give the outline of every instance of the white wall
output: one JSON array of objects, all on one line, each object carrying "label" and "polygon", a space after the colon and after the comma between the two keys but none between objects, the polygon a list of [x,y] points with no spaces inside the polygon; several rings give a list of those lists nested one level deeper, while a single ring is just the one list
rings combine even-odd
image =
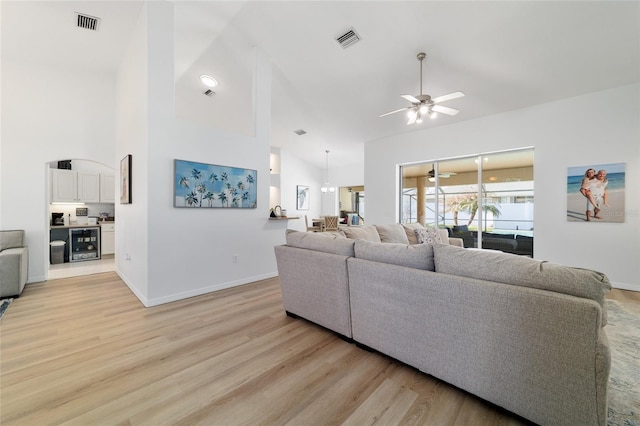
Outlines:
[{"label": "white wall", "polygon": [[330,169],[331,182],[338,187],[359,186],[364,185],[364,171],[365,167],[364,156],[364,151],[361,158],[355,159],[354,163],[342,167]]},{"label": "white wall", "polygon": [[[63,68],[37,63],[18,62],[2,56],[2,105],[0,150],[1,154],[0,193],[0,229],[24,229],[30,252],[28,282],[45,281],[49,260],[48,250],[49,230],[48,177],[48,162],[67,159],[83,159],[95,161],[110,166],[114,166],[114,142],[115,79],[113,75]],[[3,43],[20,42],[17,40],[4,40]]]},{"label": "white wall", "polygon": [[364,185],[364,158],[359,159],[354,159],[354,162],[346,166],[335,168],[329,168],[329,182],[331,186],[335,188],[335,192],[331,192],[321,193],[321,215],[339,215],[340,211],[339,202],[339,188],[345,186]]},{"label": "white wall", "polygon": [[[320,189],[322,185],[324,170],[318,168],[300,159],[286,150],[281,150],[281,207],[287,209],[287,216],[299,216],[301,219],[288,221],[287,228],[302,231],[306,231],[305,216],[306,215],[311,225],[311,219],[319,217],[321,213],[321,193]],[[306,185],[310,187],[310,199],[309,210],[297,210],[297,185]]]},{"label": "white wall", "polygon": [[123,280],[142,301],[146,300],[149,292],[148,283],[148,237],[149,233],[148,218],[149,214],[148,201],[148,98],[148,63],[147,8],[142,7],[136,28],[122,62],[117,77],[117,97],[115,127],[115,149],[118,165],[116,169],[116,182],[120,183],[120,169],[119,162],[127,155],[132,155],[132,188],[131,192],[132,204],[119,204],[120,188],[116,192],[116,222],[115,254],[116,271]]},{"label": "white wall", "polygon": [[[324,182],[325,170],[312,165],[301,159],[285,149],[280,151],[281,167],[280,186],[281,204],[282,208],[286,209],[289,216],[299,216],[300,220],[292,220],[287,224],[288,228],[302,231],[306,230],[304,215],[310,220],[323,215],[333,215],[338,214],[338,187],[343,186],[363,185],[364,180],[364,162],[362,158],[356,159],[354,163],[344,167],[329,169],[330,183],[337,188],[335,193],[322,193],[320,189]],[[309,210],[297,210],[296,185],[306,185],[310,187],[311,197]]]},{"label": "white wall", "polygon": [[[474,120],[407,133],[370,142],[365,145],[365,186],[367,202],[367,224],[397,222],[397,165],[408,162],[452,157],[531,146],[535,147],[534,162],[535,200],[535,257],[569,265],[599,270],[607,274],[616,287],[640,290],[640,204],[640,135],[639,84],[581,96]],[[566,187],[567,167],[574,166],[626,162],[626,222],[621,224],[566,222]]]},{"label": "white wall", "polygon": [[[284,230],[268,221],[269,199],[270,68],[265,57],[256,51],[255,89],[256,105],[256,137],[228,133],[175,118],[174,110],[173,17],[172,3],[166,2],[150,2],[145,5],[146,19],[142,19],[140,26],[146,30],[146,48],[142,41],[145,37],[141,34],[122,72],[124,78],[135,73],[135,52],[146,61],[146,99],[146,142],[140,124],[145,118],[140,113],[130,125],[140,140],[135,142],[126,132],[126,115],[119,116],[119,157],[133,150],[133,204],[122,206],[117,211],[118,221],[124,221],[132,232],[136,232],[140,239],[117,233],[118,272],[145,305],[151,306],[277,275],[273,247],[284,242]],[[258,209],[193,209],[173,207],[174,158],[254,169],[258,172]],[[121,87],[122,101],[127,102],[127,88],[132,88],[123,78]],[[140,89],[133,88],[132,98],[140,96]],[[123,253],[130,253],[131,260],[122,260]],[[235,255],[238,263],[232,263]]]}]

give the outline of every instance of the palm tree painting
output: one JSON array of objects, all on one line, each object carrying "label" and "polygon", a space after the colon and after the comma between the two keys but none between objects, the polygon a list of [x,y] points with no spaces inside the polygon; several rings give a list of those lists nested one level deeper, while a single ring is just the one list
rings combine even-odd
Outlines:
[{"label": "palm tree painting", "polygon": [[182,160],[174,160],[174,207],[197,208],[257,208],[257,199],[256,170],[194,162]]}]

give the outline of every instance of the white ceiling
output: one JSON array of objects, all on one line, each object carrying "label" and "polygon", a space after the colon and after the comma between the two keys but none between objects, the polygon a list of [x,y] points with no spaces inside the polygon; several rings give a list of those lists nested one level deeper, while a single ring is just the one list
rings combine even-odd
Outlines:
[{"label": "white ceiling", "polygon": [[[220,40],[258,47],[271,59],[273,67],[272,145],[285,148],[319,167],[324,167],[325,149],[331,150],[331,168],[362,161],[364,142],[390,135],[458,122],[640,81],[640,1],[515,1],[511,2],[413,1],[253,1],[175,1],[176,80],[201,69],[208,49]],[[33,2],[2,1],[2,56],[41,61],[45,64],[85,67],[113,72],[117,67],[142,5],[135,1]],[[445,104],[461,111],[456,117],[443,116],[408,127],[402,112],[378,119],[379,114],[400,108],[408,104],[398,95],[419,93],[419,65],[415,55],[422,50],[428,54],[424,66],[424,92],[435,97],[461,89],[467,96]],[[73,26],[75,10],[102,18],[100,31],[90,34]],[[363,39],[344,51],[333,38],[353,27]],[[237,62],[247,66],[251,61],[219,61],[212,73],[229,74]],[[301,128],[309,132],[300,137],[292,132]]]}]

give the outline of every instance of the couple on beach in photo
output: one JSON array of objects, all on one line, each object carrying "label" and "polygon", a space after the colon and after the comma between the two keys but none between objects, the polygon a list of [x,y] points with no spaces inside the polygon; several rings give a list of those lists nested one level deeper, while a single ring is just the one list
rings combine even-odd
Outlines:
[{"label": "couple on beach in photo", "polygon": [[580,193],[587,199],[586,204],[586,221],[591,221],[592,218],[598,219],[602,219],[600,215],[601,207],[608,206],[607,200],[608,196],[607,189],[608,180],[606,177],[606,171],[603,169],[597,171],[590,167],[585,173],[581,183]]},{"label": "couple on beach in photo", "polygon": [[608,223],[624,223],[626,214],[625,207],[625,163],[592,163],[578,166],[567,167],[567,220],[573,222]]}]

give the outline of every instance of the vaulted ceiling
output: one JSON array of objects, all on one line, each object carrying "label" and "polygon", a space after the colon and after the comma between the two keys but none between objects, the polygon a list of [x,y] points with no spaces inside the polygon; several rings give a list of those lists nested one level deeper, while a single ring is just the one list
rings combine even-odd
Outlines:
[{"label": "vaulted ceiling", "polygon": [[[192,80],[205,70],[223,77],[215,98],[218,109],[243,113],[251,83],[251,53],[256,46],[271,60],[273,70],[272,105],[272,143],[322,168],[325,148],[331,150],[331,166],[336,167],[362,161],[364,142],[433,126],[441,126],[640,81],[640,3],[635,1],[516,1],[512,2],[456,1],[175,1],[175,24],[176,80],[184,90],[200,90]],[[50,1],[19,2],[3,1],[0,9],[2,20],[2,55],[53,64],[115,72],[141,9],[141,2],[95,1],[74,2]],[[466,96],[445,104],[461,111],[454,117],[442,115],[409,127],[402,112],[379,119],[378,115],[408,105],[399,94],[419,94],[419,65],[415,55],[423,50],[428,55],[424,63],[424,92],[435,97],[461,89]],[[99,31],[90,37],[79,33],[73,22],[75,10],[102,18]],[[362,40],[344,50],[334,39],[353,27]],[[303,129],[308,133],[300,137],[293,131]]]}]

